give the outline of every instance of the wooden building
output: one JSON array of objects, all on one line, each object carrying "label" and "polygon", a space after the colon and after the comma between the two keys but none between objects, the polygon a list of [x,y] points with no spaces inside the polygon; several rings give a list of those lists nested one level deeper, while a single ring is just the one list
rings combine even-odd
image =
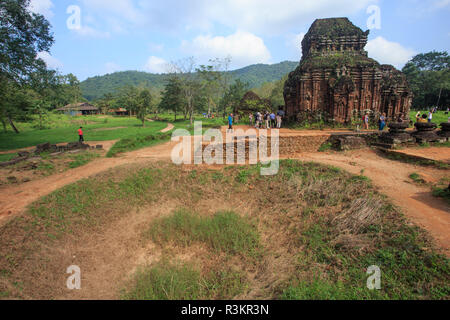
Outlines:
[{"label": "wooden building", "polygon": [[96,107],[88,103],[76,103],[74,104],[70,104],[58,109],[57,110],[73,116],[86,115],[92,115],[99,114],[99,109]]}]

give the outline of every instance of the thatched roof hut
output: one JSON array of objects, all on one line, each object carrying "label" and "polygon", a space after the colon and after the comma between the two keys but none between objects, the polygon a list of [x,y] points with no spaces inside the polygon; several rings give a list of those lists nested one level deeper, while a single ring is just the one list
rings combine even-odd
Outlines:
[{"label": "thatched roof hut", "polygon": [[96,107],[88,103],[84,102],[85,103],[81,103],[69,104],[61,108],[55,110],[60,111],[61,111],[65,113],[69,113],[73,115],[78,114],[84,114],[82,115],[91,114],[98,114],[100,110]]},{"label": "thatched roof hut", "polygon": [[268,111],[272,109],[272,107],[270,101],[266,99],[261,99],[257,94],[252,91],[248,91],[243,97],[240,102],[239,106],[237,110],[235,110],[235,113],[239,112],[243,113],[261,111]]}]

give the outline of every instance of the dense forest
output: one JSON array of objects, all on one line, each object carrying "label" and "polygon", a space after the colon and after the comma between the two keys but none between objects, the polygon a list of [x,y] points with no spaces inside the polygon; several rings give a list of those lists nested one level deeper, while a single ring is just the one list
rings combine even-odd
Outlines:
[{"label": "dense forest", "polygon": [[[83,97],[90,101],[95,101],[102,97],[106,94],[115,92],[119,89],[126,86],[131,86],[150,87],[158,89],[163,89],[167,83],[168,75],[154,74],[136,71],[125,71],[106,75],[93,77],[81,82],[80,87],[82,91]],[[248,84],[250,88],[254,88],[261,87],[264,83],[277,81],[297,67],[298,62],[285,61],[274,65],[258,64],[248,66],[244,68],[228,72],[231,76],[232,80],[240,80],[244,83]]]}]

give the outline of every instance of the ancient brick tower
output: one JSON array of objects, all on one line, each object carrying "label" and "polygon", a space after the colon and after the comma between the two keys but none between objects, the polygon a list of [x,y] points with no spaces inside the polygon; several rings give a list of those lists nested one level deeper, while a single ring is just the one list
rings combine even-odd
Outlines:
[{"label": "ancient brick tower", "polygon": [[362,115],[367,112],[376,119],[380,113],[385,113],[389,119],[394,119],[400,114],[408,114],[411,105],[412,95],[407,83],[405,76],[391,65],[381,65],[376,61],[370,58],[364,49],[367,43],[369,31],[364,32],[353,24],[346,18],[317,19],[312,25],[302,41],[303,56],[297,69],[291,73],[285,84],[284,93],[286,113],[289,118],[296,119],[316,118],[319,114],[328,121],[333,121],[339,123],[349,123],[353,119],[361,119]]}]

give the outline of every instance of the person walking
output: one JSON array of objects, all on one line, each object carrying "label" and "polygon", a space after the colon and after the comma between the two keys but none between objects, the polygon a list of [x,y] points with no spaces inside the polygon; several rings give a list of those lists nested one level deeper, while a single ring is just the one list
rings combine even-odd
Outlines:
[{"label": "person walking", "polygon": [[265,123],[265,127],[266,129],[270,129],[270,116],[268,112],[266,110],[264,117]]},{"label": "person walking", "polygon": [[427,120],[428,118],[428,123],[431,123],[432,121],[433,114],[430,110],[428,113],[428,117]]},{"label": "person walking", "polygon": [[363,119],[364,119],[364,128],[367,130],[369,130],[369,115],[366,113]]},{"label": "person walking", "polygon": [[84,128],[80,127],[78,130],[79,139],[79,143],[83,143],[84,141],[83,131],[82,129]]},{"label": "person walking", "polygon": [[279,130],[281,127],[282,117],[279,115],[277,115],[276,118],[276,122],[277,122],[276,126]]},{"label": "person walking", "polygon": [[386,120],[385,113],[384,113],[380,116],[379,121],[379,130],[381,133],[384,129],[386,125]]},{"label": "person walking", "polygon": [[273,111],[272,113],[271,111],[270,116],[271,127],[274,128],[276,127],[276,117]]},{"label": "person walking", "polygon": [[233,114],[230,114],[228,118],[228,122],[229,126],[228,131],[229,131],[233,132]]},{"label": "person walking", "polygon": [[284,115],[284,111],[280,108],[278,108],[277,117],[277,123],[278,121],[278,117],[281,117],[279,118],[280,122],[278,129],[281,129],[281,124],[283,120]]},{"label": "person walking", "polygon": [[278,126],[276,126],[280,129],[282,124],[283,118],[285,114],[283,110],[280,107],[277,113],[277,122]]},{"label": "person walking", "polygon": [[263,114],[260,112],[258,112],[258,128],[261,129],[262,129],[263,125]]}]

